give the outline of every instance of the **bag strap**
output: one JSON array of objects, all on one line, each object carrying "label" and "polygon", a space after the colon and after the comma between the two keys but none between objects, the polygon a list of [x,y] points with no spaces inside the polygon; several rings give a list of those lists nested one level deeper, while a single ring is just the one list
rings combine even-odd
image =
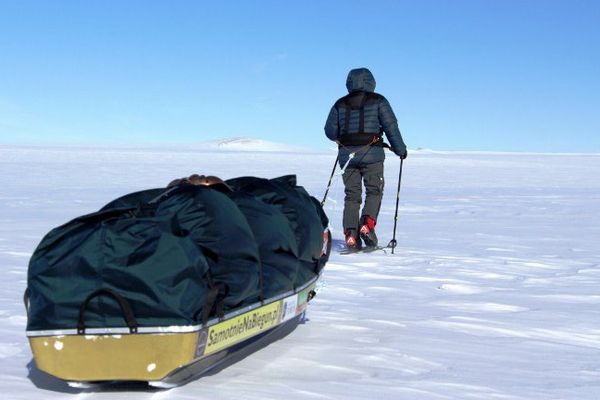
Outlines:
[{"label": "bag strap", "polygon": [[345,114],[344,133],[345,134],[347,135],[350,121],[351,107],[350,101],[348,100],[345,104],[346,104],[346,106],[344,110]]},{"label": "bag strap", "polygon": [[114,290],[106,288],[102,288],[97,290],[90,294],[80,306],[77,328],[77,332],[81,335],[85,334],[86,327],[85,326],[85,317],[84,315],[89,302],[94,298],[101,295],[109,295],[117,301],[120,307],[128,327],[129,327],[130,333],[137,333],[138,328],[138,324],[133,313],[133,311],[128,301]]},{"label": "bag strap", "polygon": [[[229,291],[229,287],[225,283],[219,282],[212,286],[208,293],[206,303],[202,311],[202,323],[206,325],[211,314],[214,307],[218,317],[222,318],[224,314],[224,299]],[[217,303],[217,299],[221,291],[223,291],[222,298]]]},{"label": "bag strap", "polygon": [[368,97],[368,93],[364,92],[363,97],[359,107],[359,132],[362,133],[364,132],[364,110],[366,101]]},{"label": "bag strap", "polygon": [[25,304],[26,314],[28,318],[29,316],[29,305],[30,289],[27,287],[24,292],[23,298],[24,306]]}]

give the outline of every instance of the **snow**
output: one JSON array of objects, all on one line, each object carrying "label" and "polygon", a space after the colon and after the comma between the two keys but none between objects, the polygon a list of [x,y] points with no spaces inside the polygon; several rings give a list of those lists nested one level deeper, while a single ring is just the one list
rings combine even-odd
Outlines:
[{"label": "snow", "polygon": [[[339,176],[334,181],[326,207],[333,228],[335,251],[324,272],[322,287],[308,310],[308,320],[285,338],[223,370],[176,389],[161,391],[122,387],[105,390],[94,388],[71,388],[36,371],[25,335],[26,318],[21,298],[26,285],[27,260],[44,233],[78,215],[94,211],[113,198],[132,191],[163,186],[176,177],[200,173],[231,177],[247,175],[273,177],[294,172],[310,193],[321,199],[336,153],[309,153],[167,149],[50,148],[1,146],[0,155],[0,263],[5,274],[0,283],[0,388],[7,399],[63,399],[66,393],[81,393],[87,399],[127,398],[132,399],[229,399],[233,398],[254,399],[597,399],[600,395],[600,258],[598,254],[600,199],[600,155],[503,154],[415,152],[405,161],[396,253],[340,255],[343,190]],[[382,244],[391,239],[399,159],[390,156],[386,162],[386,192],[377,228]]]}]

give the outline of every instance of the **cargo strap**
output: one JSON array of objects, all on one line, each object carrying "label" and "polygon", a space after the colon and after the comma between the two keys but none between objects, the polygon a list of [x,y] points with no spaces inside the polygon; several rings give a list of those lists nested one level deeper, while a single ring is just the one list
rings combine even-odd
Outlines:
[{"label": "cargo strap", "polygon": [[99,289],[89,295],[80,307],[77,327],[77,331],[79,335],[85,334],[85,322],[84,317],[85,311],[90,301],[94,298],[100,295],[108,295],[114,298],[118,302],[128,327],[129,327],[130,333],[137,333],[138,328],[138,324],[133,313],[133,311],[128,301],[114,290],[106,288]]},{"label": "cargo strap", "polygon": [[262,261],[259,260],[259,299],[262,305],[263,304],[264,304],[265,297],[264,296],[264,278]]},{"label": "cargo strap", "polygon": [[25,306],[26,312],[27,317],[29,317],[29,304],[30,290],[31,289],[27,288],[26,289],[23,296],[23,301]]},{"label": "cargo strap", "polygon": [[[214,285],[210,290],[207,296],[206,304],[202,311],[202,323],[206,325],[214,307],[216,314],[221,319],[224,315],[224,297],[229,293],[229,287],[225,283],[219,282]],[[217,299],[221,291],[223,291],[223,295],[221,299],[217,303]]]}]

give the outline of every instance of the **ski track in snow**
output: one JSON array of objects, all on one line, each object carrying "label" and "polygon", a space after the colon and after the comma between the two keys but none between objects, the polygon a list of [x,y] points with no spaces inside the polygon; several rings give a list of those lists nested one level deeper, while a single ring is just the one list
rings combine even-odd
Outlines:
[{"label": "ski track in snow", "polygon": [[[165,186],[171,179],[197,172],[228,178],[247,174],[270,177],[293,172],[310,193],[321,199],[335,153],[301,154],[209,152],[139,149],[66,149],[4,146],[0,148],[0,260],[5,275],[0,284],[0,385],[6,399],[57,399],[81,393],[87,399],[121,398],[136,399],[366,399],[597,399],[600,395],[600,259],[598,255],[600,200],[600,156],[442,153],[411,154],[405,164],[396,252],[340,255],[343,190],[339,176],[335,178],[326,207],[333,230],[335,248],[324,274],[319,294],[310,305],[306,321],[290,335],[223,370],[176,389],[156,392],[129,386],[110,389],[73,389],[33,369],[31,353],[25,337],[26,316],[22,302],[28,259],[45,233],[70,219],[95,210],[117,196],[137,190]],[[382,245],[391,239],[398,167],[397,157],[386,161],[386,192],[377,228]]]}]

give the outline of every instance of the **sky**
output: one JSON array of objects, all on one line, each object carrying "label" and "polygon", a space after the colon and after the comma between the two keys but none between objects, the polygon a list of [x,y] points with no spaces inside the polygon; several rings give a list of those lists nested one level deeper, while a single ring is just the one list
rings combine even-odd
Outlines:
[{"label": "sky", "polygon": [[600,1],[483,1],[458,0],[452,1],[266,1],[103,1],[99,2],[0,0],[0,144],[78,145],[181,144],[241,136],[318,148],[330,146],[322,130],[331,105],[346,93],[345,80],[350,68],[369,67],[378,82],[376,90],[390,100],[405,141],[411,149],[559,152],[600,152]]}]

